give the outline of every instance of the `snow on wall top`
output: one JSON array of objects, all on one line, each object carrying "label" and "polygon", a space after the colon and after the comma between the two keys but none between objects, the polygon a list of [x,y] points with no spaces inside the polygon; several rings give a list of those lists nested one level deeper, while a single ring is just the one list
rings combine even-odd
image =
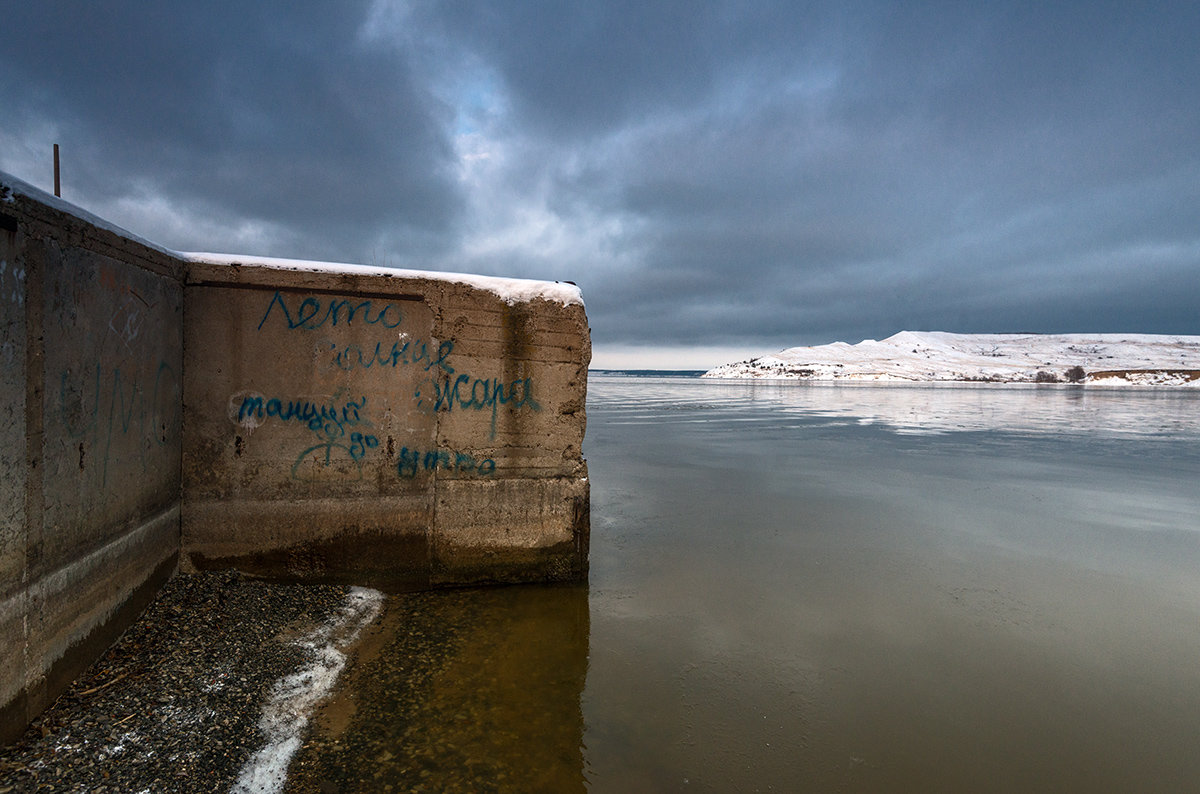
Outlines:
[{"label": "snow on wall top", "polygon": [[852,345],[842,342],[818,346],[789,348],[776,354],[713,368],[704,377],[924,382],[929,381],[973,381],[1028,382],[1075,379],[1067,372],[1078,366],[1084,370],[1083,382],[1097,383],[1200,386],[1200,336],[1175,336],[1140,334],[964,334],[904,331],[881,341],[868,340]]},{"label": "snow on wall top", "polygon": [[15,196],[21,195],[60,211],[74,216],[98,228],[106,230],[172,257],[179,257],[177,253],[136,235],[71,203],[33,186],[0,170],[0,203],[15,203]]},{"label": "snow on wall top", "polygon": [[298,271],[437,280],[466,285],[492,292],[510,305],[540,298],[566,305],[584,305],[579,287],[570,283],[499,277],[437,271],[424,271],[353,264],[227,254],[189,253],[176,254],[191,262],[225,265],[240,265]]},{"label": "snow on wall top", "polygon": [[540,298],[566,305],[584,305],[580,288],[569,283],[498,277],[448,272],[408,270],[360,265],[225,254],[176,252],[140,237],[77,206],[43,191],[0,170],[0,204],[14,203],[18,194],[78,218],[94,226],[139,243],[169,256],[194,262],[217,264],[237,264],[282,269],[439,280],[466,285],[492,292],[510,305]]}]

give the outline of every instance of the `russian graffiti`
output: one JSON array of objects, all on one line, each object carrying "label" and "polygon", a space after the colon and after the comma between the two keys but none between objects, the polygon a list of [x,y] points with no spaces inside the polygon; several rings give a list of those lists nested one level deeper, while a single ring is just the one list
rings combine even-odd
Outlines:
[{"label": "russian graffiti", "polygon": [[366,369],[390,367],[394,369],[409,365],[420,366],[422,370],[427,372],[434,367],[438,367],[440,372],[451,375],[456,371],[447,361],[455,346],[451,340],[438,343],[434,351],[430,343],[408,339],[400,339],[390,343],[376,342],[373,348],[353,343],[342,345],[333,340],[323,339],[317,343],[317,353],[330,352],[332,366],[343,371],[350,372],[356,369]]},{"label": "russian graffiti", "polygon": [[339,394],[325,401],[297,398],[266,397],[255,394],[246,394],[241,396],[236,412],[238,424],[249,429],[259,427],[265,420],[274,419],[285,423],[294,422],[305,427],[314,434],[314,443],[301,451],[292,465],[291,474],[296,479],[309,479],[304,462],[311,461],[326,465],[347,459],[354,467],[355,479],[361,478],[361,463],[369,451],[380,447],[379,438],[373,433],[364,431],[373,427],[365,412],[367,397],[344,398]]},{"label": "russian graffiti", "polygon": [[281,292],[276,290],[258,325],[258,330],[262,329],[278,305],[280,319],[284,321],[289,329],[313,330],[326,326],[349,325],[360,315],[364,323],[390,329],[398,328],[404,318],[397,303],[389,302],[380,305],[370,299],[356,301],[340,299],[328,299],[323,302],[321,298],[310,296],[303,298],[298,305],[289,306]]},{"label": "russian graffiti", "polygon": [[[522,409],[538,412],[542,409],[534,397],[532,378],[519,378],[506,383],[494,378],[477,378],[463,372],[452,381],[448,378],[432,381],[432,408],[434,412],[467,411],[490,411],[490,438],[495,439],[498,413],[501,406],[508,406],[511,411]],[[419,388],[416,394],[419,407],[426,404]]]},{"label": "russian graffiti", "polygon": [[297,421],[314,431],[324,431],[339,436],[344,435],[345,427],[363,424],[362,412],[366,402],[365,396],[358,400],[349,399],[339,404],[331,401],[327,404],[319,404],[306,400],[286,400],[279,398],[267,398],[253,394],[244,396],[238,409],[238,422],[246,425],[248,418],[255,426],[265,418],[276,417],[283,421]]},{"label": "russian graffiti", "polygon": [[[390,436],[387,449],[380,450],[379,436],[367,415],[367,397],[345,397],[357,379],[354,373],[396,371],[405,394],[388,394],[389,401],[401,396],[422,414],[482,412],[486,415],[491,439],[496,438],[498,419],[503,415],[540,411],[532,377],[496,378],[464,371],[453,363],[455,341],[416,338],[403,329],[409,313],[399,303],[377,299],[292,294],[274,290],[258,320],[257,328],[304,334],[321,330],[309,338],[316,370],[324,378],[343,383],[333,398],[273,396],[245,393],[231,397],[230,418],[250,430],[268,421],[302,426],[314,434],[292,465],[292,476],[300,480],[319,475],[313,464],[350,466],[349,473],[361,477],[362,463],[376,451],[390,462],[394,458]],[[450,471],[487,477],[497,470],[493,458],[477,459],[471,453],[442,449],[421,451],[404,445],[394,465],[396,475],[407,480],[422,472]],[[353,325],[360,330],[351,340],[345,339],[340,329]],[[401,375],[401,371],[416,372],[415,386],[411,375]]]},{"label": "russian graffiti", "polygon": [[439,469],[489,476],[495,472],[496,464],[492,458],[477,459],[469,453],[438,449],[428,450],[423,453],[419,450],[401,447],[397,467],[397,473],[401,478],[410,479],[416,477],[419,471],[433,472]]}]

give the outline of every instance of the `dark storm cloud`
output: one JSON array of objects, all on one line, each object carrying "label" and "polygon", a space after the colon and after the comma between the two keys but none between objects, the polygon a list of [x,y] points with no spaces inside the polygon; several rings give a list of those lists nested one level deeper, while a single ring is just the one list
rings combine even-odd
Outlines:
[{"label": "dark storm cloud", "polygon": [[[653,275],[631,280],[611,301],[622,329],[675,342],[723,331],[731,342],[757,338],[779,344],[886,335],[905,327],[969,331],[1138,329],[1180,333],[1200,330],[1190,307],[1200,295],[1199,225],[1200,127],[1197,56],[1187,41],[1200,27],[1193,9],[1131,16],[1128,10],[1087,7],[1072,13],[1011,8],[986,17],[931,12],[843,19],[841,31],[859,25],[824,70],[837,76],[832,88],[809,96],[764,90],[727,117],[700,115],[696,124],[667,128],[613,162],[628,207],[656,220],[645,273],[672,276],[681,293],[643,313],[635,296],[666,288]],[[1175,251],[1168,257],[1148,256],[1156,247]],[[795,75],[803,79],[809,64],[799,62]]]},{"label": "dark storm cloud", "polygon": [[502,74],[523,122],[545,135],[586,137],[610,132],[647,114],[657,115],[670,108],[708,103],[714,87],[740,70],[751,68],[763,76],[797,58],[818,57],[827,45],[819,39],[833,12],[816,4],[743,2],[735,3],[697,3],[687,0],[590,2],[586,0],[538,0],[513,4],[439,3],[420,6],[421,21],[476,52]]},{"label": "dark storm cloud", "polygon": [[[1200,333],[1193,308],[1200,299],[1200,12],[1196,4],[645,2],[380,2],[138,10],[29,4],[14,12],[19,46],[1,55],[0,97],[11,110],[0,126],[19,140],[52,123],[88,160],[80,190],[119,209],[137,194],[161,199],[211,237],[223,222],[260,221],[263,233],[232,238],[232,244],[259,238],[274,253],[574,280],[584,288],[596,344],[749,344],[765,348],[885,336],[905,328],[962,331],[1128,331]],[[162,239],[168,245],[212,248],[222,243]]]},{"label": "dark storm cloud", "polygon": [[[286,241],[304,250],[255,252],[300,255],[360,253],[380,230],[407,231],[420,241],[444,230],[458,207],[456,184],[448,175],[452,156],[439,115],[445,112],[415,80],[401,53],[364,42],[358,32],[367,12],[366,3],[132,3],[40,2],[8,5],[5,27],[21,35],[7,37],[0,91],[5,107],[21,111],[25,121],[48,120],[58,127],[73,197],[102,201],[124,195],[140,184],[194,212],[282,226]],[[204,241],[186,240],[176,244],[194,246]]]}]

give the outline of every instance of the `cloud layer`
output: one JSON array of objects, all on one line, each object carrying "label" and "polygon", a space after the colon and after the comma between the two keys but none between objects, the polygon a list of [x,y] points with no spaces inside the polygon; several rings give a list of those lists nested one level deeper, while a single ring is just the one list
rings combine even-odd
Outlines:
[{"label": "cloud layer", "polygon": [[898,330],[1200,332],[1200,48],[1200,9],[1194,4],[1030,4],[714,2],[338,3],[79,4],[47,0],[6,11],[10,39],[0,58],[0,169],[47,187],[51,143],[63,145],[64,197],[166,246],[577,281],[585,291],[597,350],[707,346],[762,348],[886,336]]}]

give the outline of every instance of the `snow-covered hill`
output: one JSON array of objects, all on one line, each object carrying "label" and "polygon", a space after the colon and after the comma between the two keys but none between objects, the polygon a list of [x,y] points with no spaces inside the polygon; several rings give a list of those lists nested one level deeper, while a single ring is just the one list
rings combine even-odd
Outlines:
[{"label": "snow-covered hill", "polygon": [[1200,388],[1200,336],[1176,336],[1133,334],[964,334],[904,331],[881,341],[867,340],[853,345],[841,342],[819,346],[790,348],[775,354],[717,367],[704,374],[707,378],[741,378],[879,381],[1073,382],[1110,385],[1182,385]]}]

